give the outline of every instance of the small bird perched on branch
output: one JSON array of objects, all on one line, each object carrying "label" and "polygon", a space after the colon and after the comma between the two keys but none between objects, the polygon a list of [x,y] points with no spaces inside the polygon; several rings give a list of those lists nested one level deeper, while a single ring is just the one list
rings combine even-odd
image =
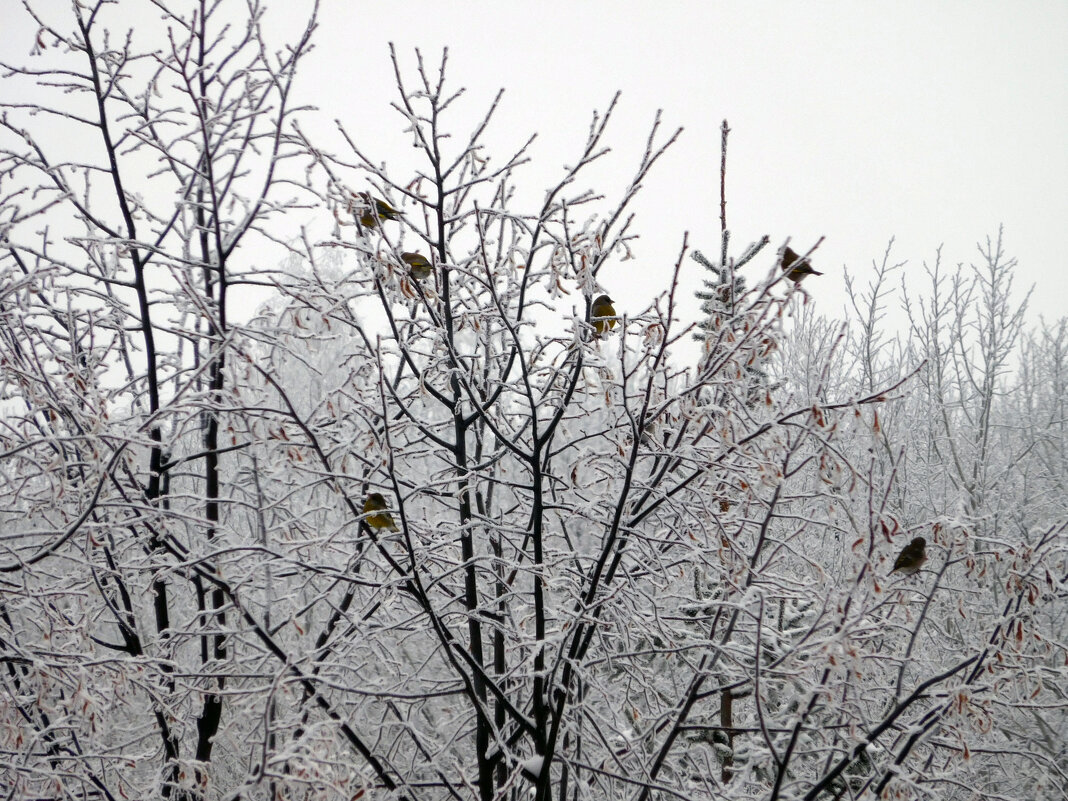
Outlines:
[{"label": "small bird perched on branch", "polygon": [[375,492],[368,495],[363,505],[363,512],[370,515],[365,520],[368,525],[376,529],[386,529],[397,532],[398,528],[393,517],[388,511],[384,511],[388,506],[385,497],[380,493]]},{"label": "small bird perched on branch", "polygon": [[410,274],[417,280],[424,280],[430,276],[433,271],[433,267],[430,261],[420,253],[414,252],[403,252],[400,257],[409,267]]},{"label": "small bird perched on branch", "polygon": [[590,319],[598,336],[602,335],[608,330],[615,327],[617,323],[616,314],[613,304],[613,300],[606,294],[602,294],[593,300],[590,313]]},{"label": "small bird perched on branch", "polygon": [[895,562],[890,574],[900,571],[903,575],[910,575],[916,573],[925,562],[927,558],[925,549],[926,541],[924,537],[916,537],[902,549]]},{"label": "small bird perched on branch", "polygon": [[361,192],[357,194],[362,203],[356,210],[357,219],[363,227],[375,228],[381,220],[397,220],[401,214],[385,201],[374,197],[369,192]]},{"label": "small bird perched on branch", "polygon": [[814,275],[818,276],[824,273],[814,270],[809,263],[807,258],[801,259],[790,247],[785,247],[782,254],[781,265],[781,269],[786,273],[786,277],[795,283],[801,282],[804,278],[810,275]]}]

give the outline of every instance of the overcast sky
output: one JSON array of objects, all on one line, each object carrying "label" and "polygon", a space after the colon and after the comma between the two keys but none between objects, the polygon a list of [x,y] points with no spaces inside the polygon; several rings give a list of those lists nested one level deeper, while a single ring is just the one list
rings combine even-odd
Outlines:
[{"label": "overcast sky", "polygon": [[[1004,226],[1007,254],[1019,258],[1018,287],[1037,286],[1031,309],[1052,319],[1066,314],[1068,291],[1062,243],[1068,210],[1068,2],[753,2],[444,2],[427,0],[381,3],[323,0],[316,49],[305,66],[304,87],[325,140],[332,135],[332,119],[339,117],[369,155],[397,166],[393,179],[407,182],[402,166],[417,155],[401,130],[405,122],[388,107],[397,95],[386,43],[393,42],[409,71],[418,46],[432,67],[448,45],[450,83],[469,89],[452,118],[458,135],[470,129],[500,87],[507,93],[489,139],[501,160],[535,131],[534,164],[524,173],[538,199],[581,149],[593,109],[604,109],[617,88],[623,96],[607,141],[614,149],[597,188],[614,198],[630,178],[656,109],[663,109],[665,128],[685,127],[679,141],[652,173],[636,206],[637,259],[607,265],[600,278],[621,311],[643,307],[662,285],[687,230],[693,247],[717,252],[719,129],[724,118],[732,125],[727,198],[735,252],[767,233],[776,247],[789,235],[799,251],[826,237],[814,261],[829,274],[807,283],[823,312],[837,317],[845,301],[842,267],[865,278],[893,236],[895,257],[909,260],[906,277],[920,285],[923,260],[932,260],[939,244],[949,264],[976,259],[976,243]],[[1,40],[3,60],[26,61],[33,29],[11,26]],[[304,3],[265,1],[275,24]],[[703,271],[687,259],[683,285],[695,289]],[[131,14],[155,13],[146,1],[120,0]],[[774,259],[770,248],[758,266],[761,273]],[[692,301],[685,315],[695,319],[698,305]]]},{"label": "overcast sky", "polygon": [[[695,247],[717,251],[719,126],[725,117],[732,127],[728,175],[729,222],[737,248],[768,233],[776,246],[787,236],[804,249],[825,235],[816,263],[829,274],[809,285],[826,314],[837,314],[844,302],[842,267],[863,275],[896,236],[895,254],[914,274],[944,243],[943,258],[953,264],[975,259],[977,244],[1004,224],[1007,252],[1019,259],[1018,286],[1038,285],[1031,307],[1049,318],[1068,312],[1068,279],[1062,266],[1068,194],[1068,2],[732,2],[611,2],[443,3],[406,0],[401,3],[325,3],[312,74],[324,73],[317,100],[324,116],[337,116],[353,129],[384,140],[400,129],[400,117],[384,109],[396,93],[386,43],[392,40],[410,67],[416,45],[433,64],[447,44],[451,79],[471,92],[461,115],[469,125],[498,87],[507,89],[494,141],[520,143],[533,130],[540,135],[533,153],[547,184],[581,147],[593,108],[603,109],[617,88],[623,92],[618,118],[608,137],[615,151],[616,189],[629,177],[655,111],[662,107],[666,125],[686,128],[679,142],[648,179],[639,210],[639,259],[606,268],[601,281],[625,307],[636,277],[656,274],[649,263],[671,265],[686,229]],[[695,286],[701,270],[689,261],[685,278]]]}]

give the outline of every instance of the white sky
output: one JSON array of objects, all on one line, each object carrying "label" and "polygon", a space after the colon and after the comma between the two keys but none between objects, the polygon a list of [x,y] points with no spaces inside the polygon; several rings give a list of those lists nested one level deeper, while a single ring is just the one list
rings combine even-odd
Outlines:
[{"label": "white sky", "polygon": [[[316,50],[305,65],[303,91],[319,109],[312,130],[336,144],[331,120],[340,119],[370,156],[390,163],[393,179],[405,182],[415,153],[401,117],[388,107],[397,96],[386,42],[393,41],[414,82],[414,47],[419,46],[429,67],[434,68],[447,44],[451,85],[469,89],[453,117],[457,140],[471,128],[499,87],[507,92],[489,137],[499,161],[535,131],[534,164],[524,172],[537,200],[582,147],[593,109],[604,109],[617,88],[624,94],[606,140],[614,151],[594,185],[613,199],[630,178],[656,109],[663,108],[665,129],[684,126],[682,137],[650,175],[636,205],[637,260],[607,265],[600,278],[621,311],[641,308],[662,288],[686,230],[692,245],[712,255],[718,250],[718,169],[721,120],[728,119],[732,129],[728,176],[728,212],[735,253],[765,233],[773,238],[758,271],[771,265],[774,249],[789,235],[799,251],[826,236],[814,263],[829,274],[806,283],[824,313],[838,316],[844,302],[843,265],[863,280],[894,235],[896,260],[908,259],[906,277],[916,281],[940,244],[949,264],[975,259],[976,245],[1004,223],[1007,253],[1019,259],[1017,287],[1038,286],[1030,308],[1050,319],[1068,314],[1068,280],[1061,265],[1068,190],[1068,1],[861,2],[447,2],[424,0],[382,3],[323,0]],[[26,62],[33,27],[12,26],[0,35],[0,59]],[[683,274],[686,318],[698,316],[693,294],[703,271],[687,258]],[[288,27],[284,13],[308,2],[268,2],[271,26]],[[122,0],[132,14],[155,14],[148,3]],[[0,0],[6,19],[15,8],[14,0]]]},{"label": "white sky", "polygon": [[[719,127],[725,117],[732,129],[728,176],[728,213],[737,255],[744,244],[770,233],[774,247],[789,235],[799,250],[826,236],[815,263],[829,275],[807,284],[824,312],[834,316],[845,301],[842,266],[863,277],[894,236],[896,257],[917,275],[941,243],[948,263],[974,260],[977,244],[1004,223],[1007,253],[1019,259],[1017,287],[1037,285],[1031,308],[1051,319],[1068,314],[1068,280],[1062,265],[1068,193],[1068,2],[738,2],[610,2],[346,3],[326,1],[312,69],[322,113],[388,144],[378,150],[386,160],[410,147],[399,116],[386,109],[396,93],[386,43],[392,41],[410,68],[417,45],[432,66],[448,44],[452,84],[466,86],[470,94],[459,115],[465,131],[499,86],[507,90],[493,140],[517,145],[536,130],[539,190],[579,151],[594,108],[603,109],[617,88],[624,92],[616,123],[609,131],[617,173],[605,190],[619,189],[629,177],[656,109],[663,108],[666,127],[685,126],[684,135],[646,182],[638,209],[638,259],[605,268],[601,281],[624,309],[637,280],[669,270],[686,229],[694,246],[717,252]],[[683,278],[696,287],[702,270],[688,259]]]}]

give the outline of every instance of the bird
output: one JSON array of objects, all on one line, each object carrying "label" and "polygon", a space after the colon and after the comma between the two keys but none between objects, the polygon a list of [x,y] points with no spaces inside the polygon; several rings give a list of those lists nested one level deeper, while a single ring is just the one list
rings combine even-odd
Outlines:
[{"label": "bird", "polygon": [[917,537],[904,547],[898,556],[890,573],[900,572],[904,575],[910,575],[916,573],[928,558],[925,551],[926,541],[924,537]]},{"label": "bird", "polygon": [[363,512],[370,515],[364,521],[374,529],[386,529],[397,532],[398,528],[391,514],[386,510],[388,505],[384,496],[380,492],[369,493],[363,504]]},{"label": "bird", "polygon": [[402,252],[401,258],[409,267],[410,274],[417,280],[424,280],[430,276],[433,271],[433,267],[430,261],[420,253],[414,252]]},{"label": "bird", "polygon": [[786,277],[795,283],[800,283],[803,279],[809,275],[822,275],[823,273],[812,268],[807,258],[799,261],[800,257],[790,247],[785,247],[782,254],[781,265],[781,269],[786,273]]},{"label": "bird", "polygon": [[603,335],[607,330],[615,327],[618,321],[615,319],[616,311],[613,305],[613,300],[606,294],[602,294],[593,300],[590,313],[591,321],[598,336]]},{"label": "bird", "polygon": [[357,194],[363,204],[357,209],[357,218],[362,226],[370,228],[376,227],[380,220],[397,220],[401,213],[395,209],[385,201],[375,197],[367,192],[361,192]]}]

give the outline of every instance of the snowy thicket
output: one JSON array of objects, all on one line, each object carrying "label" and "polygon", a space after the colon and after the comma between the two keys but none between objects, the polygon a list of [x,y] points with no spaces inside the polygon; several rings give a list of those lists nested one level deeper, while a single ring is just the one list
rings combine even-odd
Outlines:
[{"label": "snowy thicket", "polygon": [[[982,247],[973,266],[909,265],[906,287],[889,251],[868,288],[853,287],[854,320],[819,318],[803,287],[756,268],[776,258],[767,241],[735,255],[726,234],[710,272],[700,327],[677,319],[678,264],[647,308],[619,304],[611,321],[590,314],[604,265],[628,258],[638,229],[628,205],[673,137],[655,121],[631,180],[616,197],[584,185],[589,165],[603,157],[611,110],[595,116],[571,166],[532,209],[519,204],[527,147],[498,160],[480,140],[493,108],[470,130],[453,114],[445,67],[397,68],[399,129],[416,144],[411,164],[382,166],[373,144],[344,134],[345,152],[328,153],[300,123],[290,85],[309,46],[314,20],[278,52],[266,44],[254,3],[159,6],[160,25],[128,37],[116,5],[84,3],[40,23],[37,54],[7,79],[39,82],[40,102],[7,104],[0,126],[0,784],[10,797],[228,799],[1062,798],[1068,786],[1066,535],[1068,332],[1063,321],[1030,328],[1000,237]],[[927,563],[915,575],[888,574],[899,551],[916,535],[927,538]],[[278,232],[299,212],[330,223],[289,239]],[[881,318],[896,303],[906,308],[909,329],[891,333]],[[699,331],[699,363],[679,357]]]}]

